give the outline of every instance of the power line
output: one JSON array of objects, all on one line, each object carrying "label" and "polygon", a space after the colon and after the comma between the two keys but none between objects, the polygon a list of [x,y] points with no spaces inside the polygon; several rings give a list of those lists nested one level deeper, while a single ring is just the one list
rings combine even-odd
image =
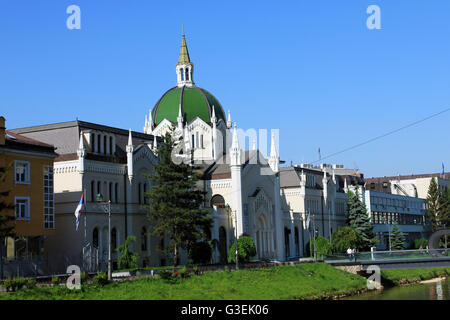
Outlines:
[{"label": "power line", "polygon": [[348,151],[369,143],[382,138],[390,135],[420,123],[449,111],[450,107],[439,112],[429,116],[417,121],[411,123],[399,128],[378,136],[352,146],[342,150],[323,157],[319,160],[312,162],[312,164],[315,163],[322,161],[325,159],[329,158]]}]

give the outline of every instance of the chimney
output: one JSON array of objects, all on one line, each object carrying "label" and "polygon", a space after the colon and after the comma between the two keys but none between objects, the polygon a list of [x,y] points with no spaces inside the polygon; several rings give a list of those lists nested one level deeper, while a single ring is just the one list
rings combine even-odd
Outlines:
[{"label": "chimney", "polygon": [[2,116],[0,116],[0,145],[5,145],[5,118]]}]

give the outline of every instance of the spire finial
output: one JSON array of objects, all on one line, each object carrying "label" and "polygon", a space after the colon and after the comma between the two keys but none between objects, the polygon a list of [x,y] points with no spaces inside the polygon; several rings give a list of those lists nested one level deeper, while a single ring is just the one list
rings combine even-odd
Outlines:
[{"label": "spire finial", "polygon": [[184,24],[182,24],[182,36],[184,36]]}]

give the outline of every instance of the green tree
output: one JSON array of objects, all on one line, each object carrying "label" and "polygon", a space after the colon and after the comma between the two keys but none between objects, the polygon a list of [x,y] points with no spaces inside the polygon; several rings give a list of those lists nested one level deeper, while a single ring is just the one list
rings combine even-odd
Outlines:
[{"label": "green tree", "polygon": [[117,248],[116,251],[120,254],[118,258],[118,265],[119,269],[138,268],[137,261],[139,258],[139,254],[131,252],[129,248],[131,241],[136,241],[136,237],[134,236],[128,236],[124,243]]},{"label": "green tree", "polygon": [[[238,240],[238,256],[239,262],[247,262],[251,259],[250,258],[256,255],[256,249],[254,241],[252,237],[248,236],[241,236]],[[233,243],[228,252],[228,262],[231,263],[235,263],[236,261],[236,243]]]},{"label": "green tree", "polygon": [[145,195],[151,199],[150,205],[143,206],[148,210],[148,216],[153,225],[152,234],[161,238],[167,233],[170,239],[169,249],[173,251],[173,263],[175,267],[178,264],[179,248],[187,249],[189,245],[204,237],[203,229],[211,227],[212,219],[208,210],[202,208],[205,193],[197,188],[198,183],[201,177],[193,163],[179,163],[172,160],[172,154],[176,155],[176,151],[181,140],[174,141],[173,137],[173,131],[167,132],[164,138],[164,143],[160,144],[157,150],[158,161],[153,168],[155,172],[145,176],[152,182],[152,188]]},{"label": "green tree", "polygon": [[[5,198],[9,196],[10,190],[0,190],[0,279],[4,278],[3,277],[3,249],[6,237],[10,237],[14,236],[14,225],[15,217],[8,213],[14,209],[14,205],[7,202]],[[0,186],[3,186],[3,184],[6,179],[6,174],[10,167],[0,166]]]},{"label": "green tree", "polygon": [[359,195],[359,190],[357,185],[355,193],[349,191],[348,196],[348,222],[351,227],[357,231],[358,235],[358,242],[356,247],[360,250],[368,250],[376,243],[376,239],[375,234],[373,231],[373,225],[367,212],[365,204],[360,200]]},{"label": "green tree", "polygon": [[189,246],[188,256],[192,261],[195,264],[206,264],[210,262],[211,261],[213,249],[210,243],[206,241],[199,241]]},{"label": "green tree", "polygon": [[349,247],[356,248],[360,242],[359,233],[353,228],[349,226],[345,226],[338,229],[338,231],[332,234],[331,248],[333,252],[338,252],[336,253],[345,252]]},{"label": "green tree", "polygon": [[438,223],[439,211],[441,202],[440,199],[440,192],[435,178],[433,176],[430,183],[426,200],[428,212],[429,219],[432,229],[433,232],[437,230],[439,228]]},{"label": "green tree", "polygon": [[449,188],[444,188],[439,198],[439,207],[438,214],[437,218],[439,226],[443,228],[448,228],[450,225],[450,193],[448,189]]},{"label": "green tree", "polygon": [[329,254],[331,251],[331,244],[328,239],[325,238],[321,236],[315,237],[317,238],[312,239],[311,248],[314,256],[314,251],[316,247],[316,254],[318,258],[320,258],[324,255]]},{"label": "green tree", "polygon": [[400,230],[397,223],[394,223],[391,231],[390,240],[391,244],[390,246],[392,250],[401,250],[405,249],[405,239],[404,235]]}]

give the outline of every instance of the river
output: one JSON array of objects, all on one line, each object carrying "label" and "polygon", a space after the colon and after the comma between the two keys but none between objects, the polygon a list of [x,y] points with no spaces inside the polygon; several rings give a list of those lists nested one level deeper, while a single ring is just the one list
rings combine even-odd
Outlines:
[{"label": "river", "polygon": [[345,298],[345,300],[450,300],[450,277],[445,280],[433,283],[421,284],[417,284],[405,286],[400,286],[371,291],[360,295]]}]

